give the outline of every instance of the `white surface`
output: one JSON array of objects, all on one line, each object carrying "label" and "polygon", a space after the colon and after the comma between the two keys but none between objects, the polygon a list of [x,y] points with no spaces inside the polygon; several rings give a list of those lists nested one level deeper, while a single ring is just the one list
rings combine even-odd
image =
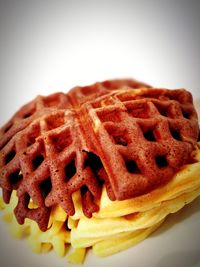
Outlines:
[{"label": "white surface", "polygon": [[[5,123],[19,107],[39,94],[45,95],[57,91],[65,91],[76,85],[84,85],[103,80],[113,78],[133,77],[155,86],[170,88],[186,88],[192,92],[195,99],[200,99],[199,82],[200,58],[200,22],[198,1],[74,1],[4,1],[0,2],[0,124]],[[200,220],[200,201],[199,199],[179,213],[170,217],[162,228],[142,243],[137,246],[119,254],[103,259],[98,259],[91,253],[87,256],[84,266],[112,266],[119,267],[123,266],[174,267],[195,267],[200,266],[200,234],[199,230]],[[49,266],[69,266],[65,259],[59,259],[52,253],[45,255],[36,255],[31,252],[24,241],[15,241],[9,238],[5,225],[0,225],[0,249],[1,267]]]}]

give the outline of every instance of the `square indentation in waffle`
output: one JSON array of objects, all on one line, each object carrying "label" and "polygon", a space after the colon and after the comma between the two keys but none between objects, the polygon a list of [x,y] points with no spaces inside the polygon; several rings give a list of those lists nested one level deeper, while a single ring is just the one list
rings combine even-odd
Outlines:
[{"label": "square indentation in waffle", "polygon": [[58,133],[53,133],[50,135],[49,136],[49,140],[53,147],[55,152],[59,153],[63,151],[69,147],[72,143],[73,142],[71,134],[69,128],[64,128]]},{"label": "square indentation in waffle", "polygon": [[143,101],[142,102],[140,101],[135,101],[131,103],[131,102],[125,104],[127,111],[130,115],[131,117],[138,118],[149,118],[151,116],[148,103]]},{"label": "square indentation in waffle", "polygon": [[120,127],[113,127],[112,123],[111,126],[108,124],[106,124],[105,127],[107,131],[112,138],[113,139],[113,143],[115,143],[117,145],[126,146],[131,142],[131,138],[129,137],[127,129],[124,129]]},{"label": "square indentation in waffle", "polygon": [[65,123],[64,116],[64,114],[62,113],[58,113],[56,114],[52,114],[52,116],[46,118],[45,122],[47,129],[47,130],[51,130],[57,128],[61,126]]},{"label": "square indentation in waffle", "polygon": [[98,118],[99,118],[101,122],[108,122],[108,121],[112,122],[116,122],[116,123],[120,121],[120,114],[118,111],[117,113],[115,108],[112,108],[108,110],[101,112],[103,111],[98,111],[97,114],[98,114]]},{"label": "square indentation in waffle", "polygon": [[72,106],[70,101],[68,95],[67,95],[63,93],[55,93],[53,94],[42,98],[42,105],[45,107],[49,107],[58,109],[71,108]]}]

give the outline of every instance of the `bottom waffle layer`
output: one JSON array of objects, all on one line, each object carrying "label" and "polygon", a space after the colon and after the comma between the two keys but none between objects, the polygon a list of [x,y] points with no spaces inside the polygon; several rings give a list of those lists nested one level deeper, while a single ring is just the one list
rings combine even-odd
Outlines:
[{"label": "bottom waffle layer", "polygon": [[[52,210],[50,218],[48,230],[46,232],[42,232],[34,221],[27,219],[24,225],[19,225],[16,220],[13,214],[13,210],[16,205],[17,199],[15,192],[13,192],[10,203],[6,206],[1,199],[0,204],[3,220],[8,223],[12,235],[16,238],[21,238],[26,237],[34,252],[39,253],[46,252],[53,249],[58,256],[62,257],[66,255],[68,262],[79,264],[83,262],[85,257],[87,248],[91,248],[96,256],[104,257],[126,249],[140,242],[158,228],[169,214],[177,212],[187,204],[191,202],[200,195],[200,149],[198,144],[193,156],[196,162],[185,166],[182,170],[177,173],[169,183],[143,196],[123,201],[109,201],[104,189],[100,201],[100,211],[94,215],[91,219],[84,217],[80,209],[81,204],[78,192],[74,194],[73,198],[76,209],[75,215],[71,217],[67,216],[60,206],[55,206]],[[32,209],[35,205],[31,202]]]}]

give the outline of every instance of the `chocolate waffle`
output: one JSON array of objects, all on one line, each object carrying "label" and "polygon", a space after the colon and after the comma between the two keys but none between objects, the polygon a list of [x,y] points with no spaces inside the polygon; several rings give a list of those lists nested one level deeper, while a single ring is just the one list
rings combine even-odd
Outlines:
[{"label": "chocolate waffle", "polygon": [[[108,196],[112,200],[123,200],[144,194],[161,185],[168,182],[177,171],[184,165],[192,161],[191,154],[198,137],[199,131],[196,111],[193,106],[191,94],[185,90],[155,89],[134,81],[125,80],[108,81],[87,87],[78,87],[71,90],[68,94],[58,93],[45,97],[40,96],[20,109],[8,123],[0,131],[0,184],[3,190],[4,201],[8,203],[13,190],[17,190],[18,203],[15,209],[16,218],[20,224],[24,223],[25,218],[35,220],[43,232],[47,229],[51,208],[57,204],[61,206],[68,215],[73,215],[75,211],[72,194],[80,189],[83,211],[86,217],[91,217],[94,212],[98,211],[98,202],[101,194],[102,184],[105,184]],[[29,202],[34,201],[34,208],[30,209]]]},{"label": "chocolate waffle", "polygon": [[113,80],[107,80],[102,82],[98,82],[94,84],[89,86],[75,87],[70,90],[68,94],[74,107],[78,107],[82,104],[90,100],[96,99],[97,97],[110,93],[110,91],[114,90],[118,90],[124,87],[134,88],[134,89],[143,87],[148,88],[152,87],[151,86],[132,79],[127,79],[119,80],[121,79],[117,79]]}]

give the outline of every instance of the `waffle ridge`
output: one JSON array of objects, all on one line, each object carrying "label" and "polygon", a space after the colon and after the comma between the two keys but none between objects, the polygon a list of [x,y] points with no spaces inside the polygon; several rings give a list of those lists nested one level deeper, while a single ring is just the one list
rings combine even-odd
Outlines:
[{"label": "waffle ridge", "polygon": [[[172,90],[164,89],[155,89],[145,84],[132,80],[114,80],[95,84],[90,86],[73,88],[68,94],[58,93],[45,97],[40,96],[20,109],[6,125],[0,130],[0,184],[3,190],[4,201],[8,203],[13,190],[17,190],[18,203],[15,209],[16,218],[21,225],[27,217],[36,221],[43,232],[47,229],[51,207],[58,204],[65,210],[68,215],[73,215],[75,211],[72,195],[75,191],[80,190],[81,194],[83,213],[90,218],[94,212],[98,211],[98,200],[101,194],[101,185],[105,183],[108,195],[111,200],[122,200],[146,193],[170,180],[175,173],[185,164],[189,163],[193,145],[197,140],[199,132],[197,115],[193,106],[191,94],[183,89]],[[30,210],[29,205],[31,199],[37,207]]]}]

